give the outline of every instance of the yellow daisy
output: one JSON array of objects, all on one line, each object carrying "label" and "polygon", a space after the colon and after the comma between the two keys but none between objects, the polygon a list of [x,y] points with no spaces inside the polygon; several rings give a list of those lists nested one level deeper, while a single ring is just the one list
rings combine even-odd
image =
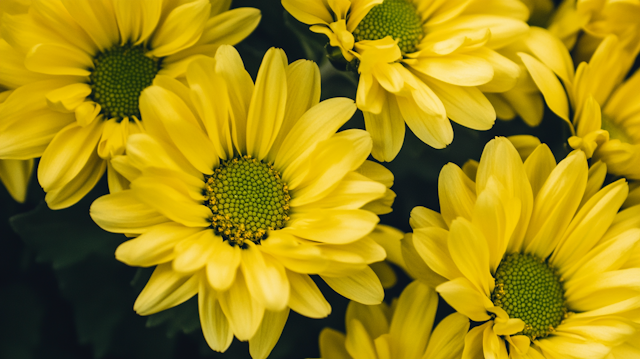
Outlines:
[{"label": "yellow daisy", "polygon": [[487,144],[480,160],[475,181],[454,164],[444,166],[439,177],[440,213],[421,207],[414,208],[411,215],[415,250],[428,266],[445,280],[435,289],[452,307],[472,320],[482,323],[467,334],[464,358],[602,358],[632,335],[636,336],[640,314],[640,264],[628,260],[640,242],[640,206],[634,206],[617,213],[629,193],[626,181],[621,179],[601,189],[602,178],[589,170],[583,151],[574,151],[557,165],[549,148],[542,144],[523,162],[513,145],[505,138],[496,138]]},{"label": "yellow daisy", "polygon": [[469,327],[469,319],[458,313],[451,314],[440,322],[432,332],[438,301],[437,295],[433,289],[418,281],[414,281],[405,288],[399,298],[390,306],[384,303],[376,306],[367,306],[354,302],[349,303],[346,315],[346,335],[327,327],[321,332],[319,340],[321,357],[327,359],[389,359],[393,358],[412,359],[430,358],[451,359],[460,358],[465,344],[464,339]]},{"label": "yellow daisy", "polygon": [[148,133],[132,135],[127,144],[126,155],[112,159],[115,168],[132,182],[130,189],[100,197],[91,205],[91,217],[105,230],[137,237],[120,245],[116,252],[116,259],[133,266],[158,266],[135,303],[134,310],[141,315],[149,315],[177,305],[198,294],[200,318],[205,338],[213,350],[225,351],[234,337],[248,342],[253,358],[265,358],[278,340],[290,309],[312,318],[326,317],[332,309],[308,274],[318,274],[331,288],[348,298],[367,304],[379,304],[384,294],[380,283],[369,264],[385,259],[385,250],[370,235],[379,221],[377,214],[362,207],[384,200],[394,176],[382,166],[366,160],[373,146],[369,134],[362,130],[336,131],[357,111],[354,102],[343,97],[320,102],[320,75],[318,67],[311,61],[300,60],[288,65],[283,50],[271,49],[265,55],[254,85],[236,50],[230,46],[220,46],[214,59],[197,59],[185,70],[188,87],[170,78],[158,78],[153,85],[142,92],[140,106]]},{"label": "yellow daisy", "polygon": [[[571,68],[567,60],[551,63],[545,59],[537,59],[526,54],[520,54],[536,84],[540,89],[550,109],[559,116],[569,122],[575,135],[568,139],[571,148],[583,150],[589,158],[606,163],[610,173],[632,179],[640,179],[640,109],[637,105],[637,94],[640,89],[640,73],[636,73],[624,82],[623,79],[630,67],[621,65],[630,63],[627,53],[622,48],[616,37],[612,35],[606,38],[600,45],[588,63],[584,62],[577,67],[575,76],[561,77],[562,83],[557,79],[559,67]],[[568,53],[565,49],[564,59],[568,59]]]},{"label": "yellow daisy", "polygon": [[327,2],[320,0],[281,0],[285,9],[301,22],[311,25],[311,30],[328,36],[330,46],[337,48],[349,67],[356,68],[360,77],[355,101],[364,114],[365,124],[374,141],[373,157],[381,161],[390,161],[397,155],[403,143],[406,123],[417,137],[434,148],[443,148],[453,140],[453,131],[449,119],[463,126],[478,130],[486,130],[492,127],[496,117],[495,110],[482,92],[502,92],[514,87],[520,71],[518,65],[496,52],[526,33],[528,26],[522,19],[529,15],[526,6],[519,2],[495,2],[455,0],[449,1],[419,0],[340,0]]},{"label": "yellow daisy", "polygon": [[[547,27],[550,31],[564,42],[568,49],[572,50],[576,62],[588,61],[599,45],[607,36],[614,35],[619,38],[623,49],[629,56],[631,60],[637,56],[640,51],[640,0],[601,0],[597,1],[585,0],[564,0],[548,19]],[[622,64],[626,66],[631,64]]]},{"label": "yellow daisy", "polygon": [[4,15],[2,28],[4,40],[0,41],[0,85],[15,89],[7,98],[0,112],[0,159],[27,159],[42,157],[38,169],[38,180],[45,191],[47,204],[54,209],[65,208],[79,201],[102,176],[107,166],[110,190],[116,191],[127,187],[126,181],[113,170],[108,160],[124,151],[128,135],[145,131],[138,107],[139,94],[158,76],[177,77],[182,76],[188,63],[196,58],[213,54],[220,44],[235,44],[250,34],[260,20],[260,11],[249,8],[228,10],[230,1],[198,0],[174,2],[131,0],[88,1],[84,0],[34,0],[27,14]]},{"label": "yellow daisy", "polygon": [[[10,195],[18,202],[23,203],[26,199],[28,185],[33,169],[34,163],[33,159],[25,160],[4,160],[0,159],[0,180],[7,189]],[[5,0],[0,3],[0,25],[4,13],[12,14],[25,14],[28,10],[29,4],[29,0]],[[0,85],[0,107],[2,107],[2,104],[11,93],[8,86]],[[0,47],[3,41],[0,36]],[[3,111],[0,109],[0,113]]]}]

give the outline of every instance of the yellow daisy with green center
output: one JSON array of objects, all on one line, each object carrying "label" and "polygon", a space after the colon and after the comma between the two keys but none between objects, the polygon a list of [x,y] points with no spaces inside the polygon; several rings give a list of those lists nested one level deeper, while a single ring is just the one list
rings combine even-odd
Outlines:
[{"label": "yellow daisy with green center", "polygon": [[518,65],[497,51],[512,43],[527,32],[529,26],[522,20],[529,14],[526,6],[519,2],[494,2],[455,0],[445,2],[432,0],[341,0],[328,2],[320,0],[281,0],[285,9],[298,20],[311,26],[310,31],[325,34],[329,39],[328,54],[334,64],[341,63],[343,68],[355,69],[359,75],[356,102],[364,114],[366,129],[370,132],[374,142],[373,156],[379,161],[390,161],[395,158],[403,144],[406,124],[417,137],[433,148],[444,148],[453,141],[453,131],[450,120],[466,127],[478,130],[489,130],[497,117],[494,109],[484,93],[500,93],[514,87],[521,71]]},{"label": "yellow daisy with green center", "polygon": [[309,275],[318,275],[333,289],[346,297],[368,305],[380,303],[384,295],[381,283],[369,265],[384,260],[386,250],[377,242],[397,242],[397,233],[378,225],[378,214],[389,212],[395,194],[390,189],[394,176],[381,165],[366,160],[373,146],[369,134],[362,130],[336,131],[349,120],[357,109],[352,99],[336,98],[320,102],[320,72],[315,62],[300,60],[289,64],[283,50],[271,49],[265,55],[254,84],[236,50],[230,46],[221,46],[213,59],[195,59],[186,70],[186,83],[168,79],[156,80],[140,96],[140,108],[147,133],[131,135],[124,155],[114,157],[112,166],[131,182],[131,188],[99,198],[91,205],[91,216],[104,230],[136,237],[118,246],[116,259],[133,266],[157,266],[154,272],[133,307],[139,315],[149,315],[177,305],[197,294],[203,333],[212,350],[225,351],[234,337],[248,341],[252,358],[266,358],[278,339],[291,309],[307,317],[322,318],[330,313],[331,307]]},{"label": "yellow daisy with green center", "polygon": [[387,359],[392,358],[415,359],[430,358],[453,359],[460,358],[465,344],[464,340],[470,325],[468,319],[461,314],[455,313],[445,317],[434,329],[434,322],[438,304],[438,294],[430,287],[419,281],[414,281],[406,287],[392,305],[382,304],[375,306],[367,306],[354,302],[349,303],[345,317],[346,335],[328,327],[321,332],[319,340],[321,358],[328,359]]},{"label": "yellow daisy with green center", "polygon": [[[496,138],[486,145],[476,171],[464,171],[454,164],[444,166],[439,177],[440,213],[421,207],[414,208],[411,214],[413,233],[403,245],[408,258],[421,258],[433,274],[429,279],[437,284],[436,291],[455,309],[480,325],[470,330],[465,339],[464,358],[489,357],[532,358],[605,358],[611,350],[637,334],[640,313],[639,264],[634,254],[640,249],[640,205],[635,205],[619,211],[627,198],[629,187],[623,178],[601,188],[604,180],[600,165],[589,169],[584,151],[574,151],[557,164],[549,148],[542,143],[523,161],[512,143],[505,138]],[[466,173],[475,174],[471,179]]]},{"label": "yellow daisy with green center", "polygon": [[107,169],[110,191],[117,191],[127,188],[128,182],[112,168],[109,159],[124,152],[129,135],[145,132],[145,125],[139,110],[139,94],[156,80],[161,82],[183,77],[188,64],[196,58],[213,55],[221,44],[235,44],[250,34],[257,25],[261,15],[257,9],[247,8],[229,9],[230,1],[216,0],[193,0],[167,3],[159,0],[139,1],[33,0],[26,14],[4,14],[2,27],[4,39],[0,41],[0,85],[14,90],[7,97],[0,111],[0,159],[25,160],[41,157],[38,169],[39,183],[47,193],[46,201],[50,208],[59,209],[73,205],[91,190]]},{"label": "yellow daisy with green center", "polygon": [[640,72],[637,71],[625,80],[632,62],[627,52],[622,48],[622,43],[612,34],[602,42],[589,61],[580,63],[574,73],[559,69],[573,69],[571,59],[567,50],[563,48],[564,54],[556,59],[538,58],[524,54],[522,58],[535,83],[542,93],[549,108],[571,126],[572,135],[568,141],[571,148],[583,150],[593,163],[600,161],[606,163],[610,174],[636,180],[640,178],[640,110],[637,105],[637,95],[640,90]]}]

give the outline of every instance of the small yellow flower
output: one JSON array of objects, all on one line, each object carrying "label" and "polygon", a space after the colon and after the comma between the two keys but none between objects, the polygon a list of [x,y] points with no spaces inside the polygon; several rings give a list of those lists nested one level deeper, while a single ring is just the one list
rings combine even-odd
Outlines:
[{"label": "small yellow flower", "polygon": [[356,98],[357,105],[364,113],[366,129],[371,133],[374,143],[373,156],[380,161],[391,161],[398,153],[404,140],[405,122],[417,137],[434,148],[443,148],[453,141],[453,131],[449,119],[463,126],[478,130],[486,130],[492,127],[496,117],[495,111],[483,92],[503,92],[513,88],[520,73],[518,65],[495,51],[511,43],[527,32],[529,26],[522,20],[529,15],[525,5],[519,2],[492,3],[488,6],[484,1],[384,0],[341,0],[328,2],[320,0],[281,0],[285,9],[301,22],[311,25],[311,30],[328,36],[330,45],[337,48],[351,67],[356,67],[360,76]]},{"label": "small yellow flower", "polygon": [[116,191],[127,187],[127,182],[112,169],[108,159],[123,153],[129,135],[146,131],[138,107],[139,94],[157,77],[180,77],[193,59],[204,56],[212,56],[220,44],[235,44],[250,34],[260,20],[260,11],[249,8],[228,10],[229,2],[220,0],[197,0],[174,2],[131,0],[88,1],[84,0],[34,0],[26,14],[4,15],[2,28],[4,40],[0,40],[0,85],[14,90],[6,99],[0,111],[0,159],[26,160],[42,156],[38,170],[38,180],[45,191],[47,204],[55,210],[73,205],[92,189],[108,167],[109,189]]},{"label": "small yellow flower", "polygon": [[343,97],[320,102],[320,75],[318,67],[310,61],[300,60],[289,65],[283,50],[270,49],[265,56],[254,84],[235,48],[226,45],[219,48],[214,59],[196,59],[186,70],[187,85],[161,76],[141,94],[140,105],[148,133],[132,135],[127,144],[126,154],[112,159],[113,166],[131,182],[131,188],[98,198],[91,207],[91,216],[104,230],[136,237],[118,246],[116,259],[133,266],[158,266],[133,307],[139,315],[149,315],[177,305],[198,294],[200,318],[205,338],[213,350],[226,351],[234,336],[248,342],[253,358],[266,358],[278,339],[291,309],[309,318],[326,317],[332,309],[308,274],[317,274],[338,293],[365,304],[379,304],[384,294],[380,282],[369,264],[384,260],[386,251],[376,242],[386,233],[384,228],[374,231],[379,220],[376,214],[386,212],[394,194],[389,189],[394,180],[392,174],[381,165],[366,160],[372,148],[371,137],[363,130],[336,131],[357,111],[354,102]]},{"label": "small yellow flower", "polygon": [[452,307],[472,320],[484,323],[468,332],[463,358],[481,357],[540,358],[605,358],[614,347],[637,334],[640,317],[640,264],[633,259],[640,249],[640,206],[636,205],[618,212],[627,197],[628,185],[623,178],[600,189],[604,176],[589,170],[584,152],[576,150],[558,164],[546,145],[539,145],[523,163],[514,146],[506,138],[496,138],[487,144],[481,158],[474,182],[455,164],[446,164],[439,176],[440,213],[421,207],[415,207],[411,214],[414,250],[443,281],[435,289]]},{"label": "small yellow flower", "polygon": [[434,290],[418,281],[414,281],[405,288],[399,298],[390,306],[385,303],[375,306],[367,306],[354,302],[349,303],[346,315],[346,335],[332,329],[326,328],[321,332],[319,340],[321,357],[325,359],[389,359],[393,358],[412,359],[432,358],[451,359],[460,358],[465,344],[464,339],[469,327],[469,320],[461,314],[455,313],[445,318],[433,329],[438,299]]}]

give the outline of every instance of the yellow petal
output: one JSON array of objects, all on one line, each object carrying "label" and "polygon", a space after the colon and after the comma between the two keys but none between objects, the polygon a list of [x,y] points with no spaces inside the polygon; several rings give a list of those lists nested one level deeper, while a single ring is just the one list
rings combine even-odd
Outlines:
[{"label": "yellow petal", "polygon": [[376,338],[389,332],[389,323],[387,317],[386,305],[383,304],[374,306],[366,305],[351,301],[348,306],[345,318],[346,323],[356,320],[362,323],[365,329],[371,338]]},{"label": "yellow petal", "polygon": [[451,257],[460,271],[480,292],[489,297],[494,287],[494,281],[491,272],[489,249],[487,241],[482,234],[480,230],[464,218],[459,218],[454,220],[451,224],[448,240],[448,246]]},{"label": "yellow petal", "polygon": [[104,123],[100,122],[96,122],[86,127],[81,127],[76,124],[71,124],[57,134],[51,142],[43,154],[38,167],[38,178],[41,185],[45,191],[48,191],[68,183],[81,172],[81,171],[87,164],[92,155],[96,155],[96,147],[102,133]]},{"label": "yellow petal", "polygon": [[287,270],[287,275],[291,286],[289,302],[288,304],[291,309],[307,317],[314,318],[323,318],[327,316],[331,313],[331,307],[312,279],[307,274],[301,274]]},{"label": "yellow petal", "polygon": [[554,335],[546,338],[537,340],[536,343],[542,350],[543,354],[547,357],[574,359],[589,359],[604,358],[609,353],[610,348],[601,343],[589,341],[579,338],[567,336],[560,336]]},{"label": "yellow petal", "polygon": [[90,214],[93,220],[102,228],[107,231],[117,233],[143,233],[155,225],[169,221],[169,219],[163,216],[152,208],[141,202],[134,195],[130,189],[113,194],[107,195],[100,197],[93,202],[90,208]]},{"label": "yellow petal", "polygon": [[447,115],[451,120],[463,126],[477,130],[487,130],[493,127],[496,117],[495,111],[490,103],[482,92],[476,88],[469,86],[458,86],[435,80],[430,80],[429,84],[437,94],[446,109]]},{"label": "yellow petal", "polygon": [[80,83],[76,84],[72,84],[55,90],[47,94],[47,103],[53,108],[61,112],[69,112],[74,110],[84,102],[85,98],[91,94],[91,87],[87,84]]},{"label": "yellow petal", "polygon": [[574,151],[553,170],[538,194],[524,242],[526,252],[534,254],[540,258],[545,258],[551,253],[562,237],[576,211],[587,183],[588,170],[585,155],[580,151]]},{"label": "yellow petal", "polygon": [[308,160],[309,156],[315,149],[318,143],[331,137],[352,116],[356,109],[352,100],[344,98],[334,98],[322,102],[305,112],[297,121],[284,140],[276,156],[274,164],[277,168],[284,168],[283,177],[286,178],[288,173],[295,170],[303,162]]},{"label": "yellow petal", "polygon": [[425,263],[425,262],[418,253],[414,245],[414,239],[412,233],[406,233],[401,242],[401,251],[404,263],[405,263],[407,272],[410,276],[421,280],[430,286],[434,287],[448,280],[435,272]]},{"label": "yellow petal", "polygon": [[533,196],[535,198],[551,173],[556,166],[556,162],[552,152],[546,144],[544,144],[537,147],[525,161],[524,165],[527,176],[531,185]]},{"label": "yellow petal", "polygon": [[287,320],[289,313],[289,308],[277,312],[266,310],[261,324],[256,333],[249,341],[249,350],[250,354],[253,359],[266,359],[278,341]]},{"label": "yellow petal", "polygon": [[351,357],[360,359],[369,358],[374,359],[378,359],[375,346],[373,341],[360,321],[354,319],[346,323],[347,337],[346,335],[345,346]]},{"label": "yellow petal", "polygon": [[443,219],[442,215],[439,213],[430,209],[421,206],[417,206],[412,209],[410,215],[410,219],[409,221],[411,226],[414,230],[419,228],[426,227],[438,227],[444,229],[448,228]]},{"label": "yellow petal", "polygon": [[526,45],[538,59],[539,59],[566,83],[573,83],[574,67],[573,62],[566,46],[555,36],[547,30],[539,27],[531,27],[528,35],[524,40]]},{"label": "yellow petal", "polygon": [[320,334],[319,341],[320,351],[321,357],[329,359],[353,359],[347,351],[345,345],[346,338],[345,335],[330,328],[324,328]]},{"label": "yellow petal", "polygon": [[171,263],[158,265],[148,282],[134,303],[134,310],[140,315],[149,315],[171,308],[184,302],[194,296],[198,291],[200,276],[192,274],[178,274],[171,269]]},{"label": "yellow petal", "polygon": [[517,84],[518,78],[522,76],[520,68],[518,65],[508,58],[493,50],[483,47],[471,52],[475,55],[489,62],[493,69],[493,78],[488,82],[479,86],[478,89],[483,92],[504,92],[513,89]]},{"label": "yellow petal", "polygon": [[91,72],[88,70],[94,67],[91,56],[83,51],[70,46],[59,44],[38,44],[32,48],[25,58],[25,66],[31,71],[52,75],[60,75],[89,76]]},{"label": "yellow petal", "polygon": [[287,95],[286,75],[287,59],[283,50],[272,48],[265,55],[257,76],[256,82],[247,117],[247,153],[260,160],[267,156],[280,129],[284,118]]},{"label": "yellow petal", "polygon": [[421,359],[440,359],[457,358],[461,357],[463,349],[465,345],[465,337],[469,329],[470,323],[468,318],[458,313],[454,313],[444,318],[434,330],[429,341],[426,352]]},{"label": "yellow petal", "polygon": [[148,54],[157,57],[164,57],[175,53],[195,44],[199,39],[204,29],[210,14],[211,5],[207,0],[197,0],[174,8],[159,26],[151,39],[151,50]]},{"label": "yellow petal", "polygon": [[218,300],[216,291],[209,288],[205,280],[201,280],[198,295],[198,302],[199,316],[203,334],[210,348],[216,351],[223,352],[227,350],[233,339],[233,333],[230,328],[229,322],[221,308],[220,304]]},{"label": "yellow petal", "polygon": [[248,8],[236,8],[221,13],[209,19],[197,44],[199,45],[206,44],[220,45],[224,44],[235,45],[244,39],[252,33],[258,25],[261,19],[261,13],[258,9],[246,7]]},{"label": "yellow petal", "polygon": [[211,244],[214,249],[206,268],[207,278],[211,286],[218,291],[227,291],[233,283],[236,277],[236,273],[240,264],[241,258],[241,249],[236,246],[231,246],[228,241],[223,241],[221,237],[216,236]]},{"label": "yellow petal", "polygon": [[486,295],[482,294],[469,280],[463,277],[460,277],[450,281],[439,285],[436,290],[443,298],[450,305],[458,312],[468,317],[472,320],[481,322],[489,320],[491,318],[487,313],[486,308],[492,308],[493,304]]},{"label": "yellow petal", "polygon": [[371,134],[373,142],[372,156],[379,161],[391,161],[396,157],[400,150],[404,141],[405,133],[405,123],[399,108],[398,103],[394,95],[387,93],[381,102],[382,106],[380,112],[377,114],[363,110],[366,130]]},{"label": "yellow petal", "polygon": [[99,49],[103,51],[108,49],[120,42],[119,34],[115,12],[111,1],[93,1],[87,2],[83,0],[63,0],[63,4],[76,22],[82,27],[95,43]]},{"label": "yellow petal", "polygon": [[192,273],[203,268],[210,259],[211,255],[213,254],[214,246],[211,245],[215,236],[212,230],[204,229],[186,238],[175,246],[175,257],[172,262],[174,271],[182,273]]},{"label": "yellow petal", "polygon": [[321,275],[322,279],[335,291],[347,298],[363,304],[370,305],[379,304],[382,300],[384,296],[384,292],[379,280],[373,271],[368,266],[365,269],[347,276],[337,277],[332,277]]},{"label": "yellow petal", "polygon": [[543,95],[547,104],[552,111],[561,118],[570,124],[569,115],[569,106],[564,88],[553,72],[537,59],[525,53],[519,53],[519,55],[530,74]]},{"label": "yellow petal", "polygon": [[287,99],[283,123],[269,154],[269,161],[274,162],[280,152],[280,149],[285,139],[294,126],[309,109],[319,104],[320,96],[320,72],[318,67],[314,62],[307,60],[298,60],[288,66],[286,70],[287,78]]},{"label": "yellow petal", "polygon": [[308,0],[283,0],[282,3],[283,7],[294,17],[300,22],[311,25],[320,23],[328,24],[333,22],[333,17],[329,10],[328,6],[323,1],[315,0],[310,1]]},{"label": "yellow petal", "polygon": [[284,231],[303,238],[324,243],[339,244],[344,244],[353,242],[367,235],[373,230],[379,219],[376,215],[370,212],[362,210],[315,210],[298,214],[293,212],[289,221]]},{"label": "yellow petal", "polygon": [[477,359],[484,358],[483,347],[483,334],[486,328],[492,326],[493,322],[489,321],[479,326],[472,328],[465,337],[463,353],[462,354],[462,359]]},{"label": "yellow petal", "polygon": [[412,91],[412,98],[396,97],[400,111],[404,119],[408,126],[417,137],[430,146],[439,149],[446,147],[453,139],[453,131],[450,123],[446,115],[446,110],[442,102],[432,90],[427,85],[421,84],[418,89]]},{"label": "yellow petal", "polygon": [[68,182],[47,192],[45,199],[50,209],[61,209],[69,207],[75,204],[91,191],[102,177],[106,169],[106,162],[94,153],[90,157],[85,165],[75,177]]},{"label": "yellow petal", "polygon": [[448,245],[448,232],[443,229],[435,227],[427,227],[415,230],[413,236],[412,240],[415,250],[426,264],[436,273],[450,280],[459,277],[463,276],[454,262],[451,256]]},{"label": "yellow petal", "polygon": [[390,337],[390,341],[394,344],[391,348],[391,357],[396,358],[418,358],[425,352],[433,326],[438,302],[436,292],[431,288],[418,281],[414,281],[404,289],[397,302],[389,330]]},{"label": "yellow petal", "polygon": [[240,268],[246,280],[247,286],[251,295],[263,304],[266,309],[276,311],[283,311],[289,301],[289,293],[290,287],[284,267],[270,256],[261,252],[252,242],[248,242],[248,247],[241,251],[241,257]]},{"label": "yellow petal", "polygon": [[118,246],[115,253],[116,259],[130,266],[148,267],[170,261],[174,258],[174,248],[176,244],[203,229],[186,227],[176,223],[170,222],[156,225],[150,228],[150,230],[135,238],[125,242]]},{"label": "yellow petal", "polygon": [[438,180],[438,191],[442,216],[446,224],[449,226],[454,219],[461,217],[471,220],[474,206],[476,201],[475,185],[462,171],[457,165],[450,163],[442,167]]},{"label": "yellow petal", "polygon": [[139,45],[149,38],[155,29],[160,19],[162,8],[162,3],[156,2],[149,2],[137,0],[115,0],[113,3],[116,17],[121,39],[121,45],[128,43],[135,45]]},{"label": "yellow petal", "polygon": [[372,201],[382,197],[386,193],[386,188],[383,184],[371,180],[366,177],[354,172],[349,172],[342,180],[338,182],[337,186],[328,194],[323,198],[297,208],[302,211],[307,211],[313,209],[327,208],[340,209],[357,209]]},{"label": "yellow petal", "polygon": [[32,160],[0,160],[0,180],[4,185],[9,193],[17,202],[22,203],[26,200],[27,190],[33,169],[34,161]]},{"label": "yellow petal", "polygon": [[265,310],[263,305],[258,301],[252,297],[247,287],[243,274],[240,270],[235,281],[228,291],[223,292],[219,294],[219,299],[222,310],[229,321],[232,331],[239,340],[247,341],[253,337],[257,331],[263,318]]},{"label": "yellow petal", "polygon": [[460,86],[476,86],[484,84],[490,81],[494,77],[493,67],[485,60],[479,57],[466,54],[452,54],[445,57],[441,57],[419,58],[415,60],[405,60],[412,68],[422,73],[445,83]]}]

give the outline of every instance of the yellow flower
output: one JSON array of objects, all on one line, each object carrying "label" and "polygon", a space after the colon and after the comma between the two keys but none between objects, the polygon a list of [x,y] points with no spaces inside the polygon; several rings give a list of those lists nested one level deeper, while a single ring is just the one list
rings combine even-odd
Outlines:
[{"label": "yellow flower", "polygon": [[265,56],[254,85],[237,52],[230,46],[221,46],[213,59],[196,59],[185,71],[188,87],[177,81],[162,77],[141,93],[140,106],[148,133],[132,135],[128,141],[126,155],[112,159],[115,168],[131,181],[131,188],[99,198],[91,206],[91,216],[104,230],[137,237],[118,246],[115,258],[131,266],[158,266],[133,307],[139,315],[148,315],[176,306],[198,293],[200,317],[204,335],[212,349],[225,351],[234,336],[243,341],[248,340],[253,358],[265,358],[277,341],[291,309],[305,316],[319,318],[327,316],[332,309],[308,274],[317,274],[338,293],[365,304],[379,304],[384,294],[379,281],[369,264],[384,260],[386,251],[369,235],[375,228],[379,217],[362,206],[384,199],[393,180],[392,174],[382,166],[366,160],[372,146],[370,135],[362,130],[336,131],[357,111],[353,100],[336,98],[320,102],[320,72],[313,62],[300,60],[288,65],[283,50],[270,49]]},{"label": "yellow flower", "polygon": [[405,288],[399,298],[390,306],[384,303],[376,306],[367,306],[352,302],[348,306],[346,316],[346,335],[327,327],[321,332],[319,341],[321,357],[328,359],[389,359],[394,358],[411,359],[432,358],[453,359],[460,358],[465,344],[464,339],[469,327],[469,322],[467,318],[457,313],[452,314],[442,320],[432,332],[438,301],[438,297],[434,290],[418,281],[414,281]]},{"label": "yellow flower", "polygon": [[[612,35],[606,38],[600,45],[589,62],[584,62],[579,65],[574,74],[560,75],[558,68],[571,69],[571,63],[561,59],[570,59],[566,50],[564,55],[555,62],[544,59],[539,60],[526,54],[520,54],[529,72],[540,89],[550,109],[564,120],[570,123],[574,136],[568,139],[571,148],[584,150],[588,158],[606,163],[610,173],[632,179],[640,179],[640,110],[637,105],[637,94],[640,89],[640,73],[637,72],[623,83],[624,77],[629,69],[621,64],[629,64],[628,55],[622,48],[616,37]],[[556,75],[562,79],[561,84]],[[573,116],[570,120],[570,109]]]},{"label": "yellow flower", "polygon": [[435,289],[452,307],[472,320],[485,323],[467,333],[464,358],[486,357],[533,358],[604,358],[611,350],[632,335],[636,337],[640,311],[640,264],[629,259],[640,250],[640,205],[618,211],[628,195],[628,184],[623,178],[600,189],[604,176],[600,176],[598,167],[590,173],[584,151],[574,151],[557,165],[547,145],[541,145],[523,162],[513,145],[506,138],[496,138],[487,144],[480,160],[475,181],[454,164],[444,166],[439,177],[440,213],[421,207],[414,208],[411,215],[415,250],[428,266],[444,280]]},{"label": "yellow flower", "polygon": [[[619,38],[623,49],[629,56],[631,62],[640,53],[640,0],[602,0],[598,1],[584,0],[564,0],[558,7],[553,15],[549,17],[548,28],[551,32],[563,41],[569,50],[571,50],[577,63],[588,61],[599,45],[607,36],[614,35]],[[624,63],[622,67],[628,67],[631,63]]]},{"label": "yellow flower", "polygon": [[357,107],[364,112],[365,124],[374,141],[373,157],[382,161],[391,161],[398,153],[404,140],[405,122],[417,137],[434,148],[443,148],[453,140],[453,131],[449,119],[463,126],[478,130],[487,130],[493,126],[496,114],[483,92],[502,92],[514,87],[519,73],[519,66],[495,51],[514,41],[526,32],[529,26],[521,19],[528,17],[527,7],[519,2],[493,2],[488,6],[485,1],[384,0],[334,1],[310,0],[281,0],[284,8],[300,21],[311,25],[311,31],[327,34],[331,46],[338,47],[345,60],[356,66],[360,76],[356,97]]},{"label": "yellow flower", "polygon": [[183,75],[187,64],[196,58],[213,54],[220,44],[234,44],[250,34],[260,20],[260,13],[257,9],[244,8],[227,11],[230,1],[193,0],[180,2],[108,0],[102,1],[70,0],[34,0],[27,14],[3,16],[3,40],[0,40],[0,85],[15,89],[7,98],[0,112],[0,159],[27,159],[42,157],[38,170],[38,180],[45,191],[47,204],[54,209],[65,208],[77,202],[96,184],[108,167],[109,188],[114,191],[126,188],[127,183],[113,171],[108,160],[124,151],[129,134],[144,132],[146,126],[141,121],[138,106],[139,93],[158,76],[178,77]]}]

